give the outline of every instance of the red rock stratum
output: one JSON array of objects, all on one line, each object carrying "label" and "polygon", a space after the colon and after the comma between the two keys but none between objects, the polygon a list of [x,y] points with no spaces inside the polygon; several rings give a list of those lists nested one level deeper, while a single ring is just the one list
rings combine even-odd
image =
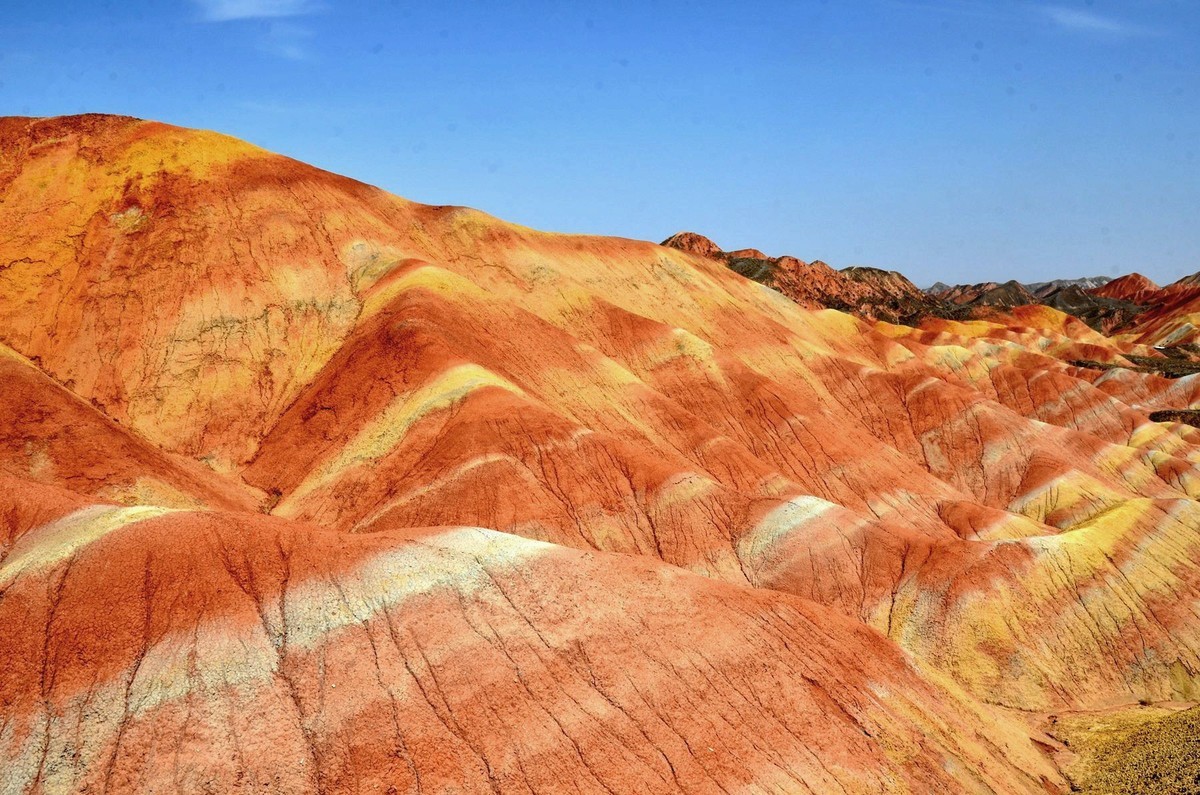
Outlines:
[{"label": "red rock stratum", "polygon": [[[1129,364],[1175,316],[1135,336],[1107,337],[1049,306],[1003,306],[985,321],[926,320],[915,329],[805,306],[735,273],[696,235],[674,248],[623,239],[545,234],[463,208],[423,206],[220,135],[116,116],[0,120],[0,654],[0,777],[7,792],[1059,792],[1070,789],[1040,722],[1049,713],[1200,700],[1200,429],[1148,417],[1200,403],[1197,377],[1167,378]],[[847,275],[828,269],[839,288],[915,300],[904,277],[866,268]],[[770,265],[801,280],[820,266],[781,258]]]}]

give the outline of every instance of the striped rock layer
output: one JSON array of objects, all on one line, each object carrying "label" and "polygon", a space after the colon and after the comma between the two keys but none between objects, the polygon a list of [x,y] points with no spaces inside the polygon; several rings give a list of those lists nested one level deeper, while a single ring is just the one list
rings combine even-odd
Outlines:
[{"label": "striped rock layer", "polygon": [[0,120],[0,654],[0,792],[1044,792],[1068,787],[1027,715],[1200,697],[1200,429],[1149,420],[1149,412],[1200,404],[1200,380],[1074,365],[1148,352],[1143,340],[1108,338],[1050,307],[1025,306],[988,321],[929,320],[913,329],[800,306],[704,256],[633,240],[538,233],[465,208],[423,206],[217,134],[118,117]]}]

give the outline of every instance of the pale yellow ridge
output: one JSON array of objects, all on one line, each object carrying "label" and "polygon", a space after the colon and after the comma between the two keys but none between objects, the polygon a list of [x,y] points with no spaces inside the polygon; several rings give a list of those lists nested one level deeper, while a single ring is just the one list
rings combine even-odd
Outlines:
[{"label": "pale yellow ridge", "polygon": [[177,511],[159,506],[118,506],[97,505],[84,508],[29,532],[19,538],[0,567],[0,588],[6,587],[20,575],[32,571],[49,568],[69,558],[84,547],[123,527]]},{"label": "pale yellow ridge", "polygon": [[372,462],[385,457],[401,440],[413,425],[429,414],[449,407],[473,391],[488,386],[498,387],[517,394],[523,394],[519,387],[478,365],[465,364],[447,370],[431,382],[413,392],[397,397],[352,439],[348,442],[338,455],[311,474],[279,505],[275,513],[284,516],[292,516],[304,497],[333,480],[341,473],[355,465]]}]

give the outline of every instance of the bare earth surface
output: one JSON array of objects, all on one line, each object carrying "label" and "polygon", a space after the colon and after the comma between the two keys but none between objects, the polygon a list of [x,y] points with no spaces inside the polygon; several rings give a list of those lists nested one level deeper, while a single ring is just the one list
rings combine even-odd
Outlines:
[{"label": "bare earth surface", "polygon": [[1063,756],[1066,770],[1076,785],[1076,791],[1092,795],[1157,795],[1200,792],[1200,707],[1183,708],[1178,705],[1138,706],[1092,714],[1083,713],[1054,719],[1047,729],[1052,735],[1066,744]]},{"label": "bare earth surface", "polygon": [[[1137,712],[1137,702],[1195,705],[1200,687],[1200,428],[1148,415],[1200,407],[1200,379],[1132,365],[1168,337],[1187,338],[1193,304],[1180,287],[1135,331],[1109,337],[1046,305],[1002,307],[986,320],[927,319],[915,328],[806,305],[737,274],[694,239],[685,246],[535,232],[462,207],[426,207],[217,134],[111,116],[0,120],[0,741],[0,793],[114,792],[559,792],[1068,793],[1073,784],[1099,791],[1189,792],[1196,712]],[[786,258],[774,262],[784,283],[814,273],[845,302],[862,292],[889,312],[923,300],[900,275],[868,270],[847,277]],[[1117,730],[1088,716],[1131,709],[1139,718]],[[1114,295],[1159,295],[1152,283],[1109,283]]]}]

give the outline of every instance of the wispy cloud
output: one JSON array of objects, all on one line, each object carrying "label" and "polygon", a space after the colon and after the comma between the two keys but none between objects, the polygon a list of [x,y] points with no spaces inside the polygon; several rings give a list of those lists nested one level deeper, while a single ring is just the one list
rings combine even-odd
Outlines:
[{"label": "wispy cloud", "polygon": [[320,0],[192,0],[200,10],[202,19],[207,22],[255,21],[260,28],[256,47],[261,51],[280,58],[297,61],[306,60],[308,56],[308,45],[314,34],[310,28],[287,19],[313,14],[323,10]]},{"label": "wispy cloud", "polygon": [[992,4],[981,3],[976,0],[877,0],[883,5],[905,10],[972,17],[995,20],[1008,18],[1012,15]]},{"label": "wispy cloud", "polygon": [[259,47],[264,52],[291,60],[304,60],[308,57],[307,45],[313,34],[312,30],[299,25],[282,22],[274,22],[269,24],[265,36],[260,40]]},{"label": "wispy cloud", "polygon": [[1163,31],[1117,17],[1056,3],[999,3],[980,0],[875,0],[881,5],[918,12],[974,18],[1009,25],[1027,25],[1031,14],[1051,23],[1060,30],[1081,35],[1110,38],[1127,38],[1163,35]]},{"label": "wispy cloud", "polygon": [[318,106],[314,104],[304,103],[286,103],[275,101],[262,101],[250,99],[237,100],[235,105],[241,109],[255,113],[275,115],[295,115],[313,112]]},{"label": "wispy cloud", "polygon": [[1114,17],[1099,14],[1095,12],[1055,5],[1041,7],[1041,12],[1062,29],[1072,32],[1113,37],[1127,37],[1157,35],[1155,30]]},{"label": "wispy cloud", "polygon": [[193,0],[199,8],[204,19],[215,22],[234,20],[280,18],[306,15],[319,11],[319,4],[313,0]]},{"label": "wispy cloud", "polygon": [[377,103],[345,103],[331,100],[311,101],[282,101],[273,98],[265,100],[247,98],[234,101],[234,105],[241,110],[256,114],[278,116],[315,117],[327,119],[332,115],[350,115],[361,116],[387,114]]}]

